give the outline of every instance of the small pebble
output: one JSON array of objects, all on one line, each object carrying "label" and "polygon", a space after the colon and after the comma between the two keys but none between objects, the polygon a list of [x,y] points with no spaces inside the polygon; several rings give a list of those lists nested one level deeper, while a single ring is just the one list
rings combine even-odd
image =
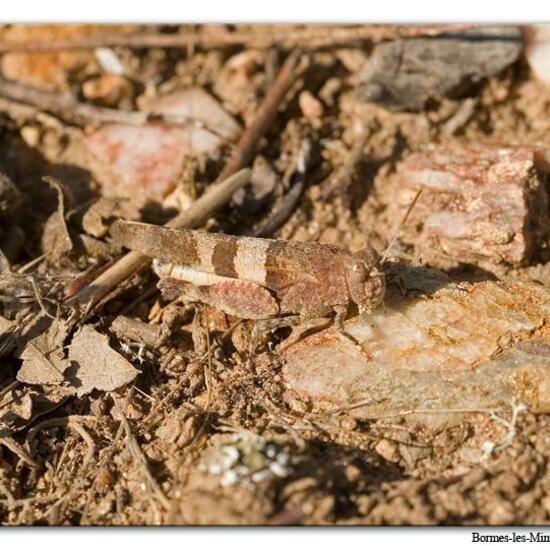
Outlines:
[{"label": "small pebble", "polygon": [[384,459],[389,462],[395,463],[399,461],[401,457],[396,444],[386,439],[380,440],[375,447],[376,452]]},{"label": "small pebble", "polygon": [[233,470],[229,470],[225,472],[224,473],[221,479],[221,485],[225,487],[235,485],[238,479],[238,477],[237,473]]},{"label": "small pebble", "polygon": [[299,97],[299,105],[303,115],[307,119],[318,119],[322,117],[323,113],[323,108],[322,104],[310,91],[304,90]]},{"label": "small pebble", "polygon": [[271,477],[272,473],[270,470],[266,469],[255,472],[251,477],[251,478],[254,483],[257,483],[262,481],[267,478]]},{"label": "small pebble", "polygon": [[289,473],[288,469],[281,465],[276,462],[269,464],[269,470],[278,477],[282,478],[286,477]]}]

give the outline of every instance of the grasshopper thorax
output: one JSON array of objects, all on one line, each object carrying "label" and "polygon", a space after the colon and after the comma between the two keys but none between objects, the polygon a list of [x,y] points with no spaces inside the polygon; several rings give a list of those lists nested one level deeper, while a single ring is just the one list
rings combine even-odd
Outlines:
[{"label": "grasshopper thorax", "polygon": [[346,266],[346,280],[350,295],[353,301],[359,306],[359,310],[369,313],[382,303],[385,292],[385,275],[380,263],[379,254],[372,248],[368,247],[355,253],[350,256]]}]

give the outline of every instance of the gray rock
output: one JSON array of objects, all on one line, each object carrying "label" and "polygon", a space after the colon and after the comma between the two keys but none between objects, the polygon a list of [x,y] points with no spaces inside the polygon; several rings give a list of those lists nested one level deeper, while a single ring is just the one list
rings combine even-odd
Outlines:
[{"label": "gray rock", "polygon": [[517,59],[523,48],[522,31],[516,27],[483,27],[456,34],[448,34],[432,37],[397,40],[381,44],[375,48],[374,52],[362,69],[360,76],[362,83],[359,92],[363,99],[381,104],[391,109],[417,111],[422,110],[429,99],[445,96],[450,97],[459,97],[471,90],[474,85],[482,79],[498,73]]}]

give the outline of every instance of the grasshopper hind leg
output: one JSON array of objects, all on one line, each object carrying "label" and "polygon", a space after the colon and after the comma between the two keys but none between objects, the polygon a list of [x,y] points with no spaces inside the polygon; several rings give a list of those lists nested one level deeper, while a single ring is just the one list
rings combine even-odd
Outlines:
[{"label": "grasshopper hind leg", "polygon": [[226,278],[210,285],[198,285],[170,277],[161,279],[159,286],[164,296],[171,297],[181,296],[185,299],[205,303],[228,314],[245,319],[265,319],[275,316],[280,312],[277,300],[271,295],[270,291],[258,284],[236,279]]}]

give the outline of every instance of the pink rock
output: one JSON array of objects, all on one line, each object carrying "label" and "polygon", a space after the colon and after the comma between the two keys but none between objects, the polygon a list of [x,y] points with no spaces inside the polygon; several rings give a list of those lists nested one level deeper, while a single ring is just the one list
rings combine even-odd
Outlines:
[{"label": "pink rock", "polygon": [[148,103],[146,110],[157,115],[165,115],[167,120],[147,123],[141,126],[114,124],[104,126],[85,138],[85,144],[90,154],[90,168],[102,184],[105,196],[128,197],[133,203],[141,205],[149,200],[160,201],[173,190],[180,176],[185,157],[213,153],[224,143],[235,138],[240,133],[240,126],[223,109],[215,99],[201,89],[192,89],[162,97]]},{"label": "pink rock", "polygon": [[394,180],[396,196],[393,202],[399,211],[395,213],[396,220],[401,218],[419,188],[422,192],[401,235],[402,241],[417,245],[423,259],[441,267],[447,267],[446,261],[476,264],[491,270],[499,264],[518,265],[527,263],[548,233],[548,198],[546,186],[548,163],[545,150],[528,147],[504,147],[475,145],[465,147],[413,153],[400,163]]}]

